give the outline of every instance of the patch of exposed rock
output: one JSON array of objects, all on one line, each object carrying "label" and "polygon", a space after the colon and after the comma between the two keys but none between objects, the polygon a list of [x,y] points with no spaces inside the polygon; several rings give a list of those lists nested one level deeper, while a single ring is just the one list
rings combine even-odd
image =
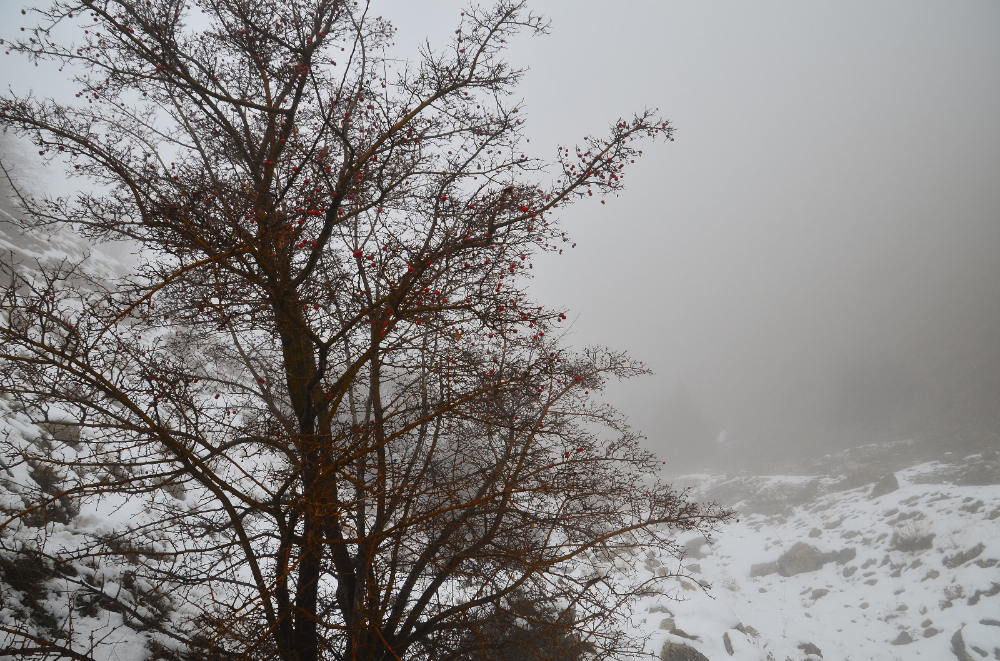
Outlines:
[{"label": "patch of exposed rock", "polygon": [[875,485],[870,493],[869,498],[872,499],[891,493],[899,489],[899,484],[897,479],[893,473],[889,473],[880,479]]},{"label": "patch of exposed rock", "polygon": [[710,660],[697,650],[687,645],[683,644],[673,643],[668,641],[663,646],[660,657],[661,661],[708,661]]}]

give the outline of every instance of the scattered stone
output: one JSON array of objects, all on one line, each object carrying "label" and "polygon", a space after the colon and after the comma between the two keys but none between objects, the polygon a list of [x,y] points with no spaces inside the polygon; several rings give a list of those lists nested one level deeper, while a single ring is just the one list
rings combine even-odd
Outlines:
[{"label": "scattered stone", "polygon": [[843,574],[845,577],[849,577],[853,575],[858,570],[858,566],[851,566],[844,569]]},{"label": "scattered stone", "polygon": [[723,641],[725,649],[729,656],[734,656],[735,652],[733,645],[728,632],[725,632],[723,636]]},{"label": "scattered stone", "polygon": [[905,604],[901,604],[895,609],[899,612],[905,612],[908,610],[908,606]]},{"label": "scattered stone", "polygon": [[861,569],[866,569],[876,563],[875,559],[871,558],[861,565]]},{"label": "scattered stone", "polygon": [[994,520],[998,518],[1000,518],[1000,508],[997,508],[993,510],[986,516],[987,520]]},{"label": "scattered stone", "polygon": [[697,589],[695,586],[688,582],[681,579],[679,581],[681,588],[687,591],[696,591]]},{"label": "scattered stone", "polygon": [[693,635],[688,634],[683,630],[678,628],[674,628],[669,631],[670,634],[683,638],[691,640],[700,641],[700,637]]},{"label": "scattered stone", "polygon": [[821,657],[823,656],[821,650],[814,644],[809,642],[805,642],[798,645],[798,649],[802,650],[806,655],[813,654]]},{"label": "scattered stone", "polygon": [[829,589],[816,589],[812,591],[811,597],[813,600],[817,600],[822,597],[830,593]]},{"label": "scattered stone", "polygon": [[992,559],[982,559],[976,560],[974,564],[975,564],[981,568],[990,568],[994,566],[998,563],[999,560],[991,558]]},{"label": "scattered stone", "polygon": [[982,619],[978,622],[983,625],[1000,627],[1000,621],[992,619]]},{"label": "scattered stone", "polygon": [[924,628],[928,627],[932,624],[932,620],[928,619],[927,619],[922,622],[920,626]]},{"label": "scattered stone", "polygon": [[700,564],[695,563],[687,566],[684,568],[688,571],[695,574],[701,574],[701,569]]},{"label": "scattered stone", "polygon": [[763,594],[767,592],[767,589],[762,587],[758,589],[758,592]]},{"label": "scattered stone", "polygon": [[734,628],[747,636],[751,638],[758,638],[759,634],[752,626],[739,623]]},{"label": "scattered stone", "polygon": [[936,579],[941,575],[939,571],[933,569],[929,571],[921,581],[922,582],[929,579]]},{"label": "scattered stone", "polygon": [[779,575],[787,577],[821,569],[824,563],[823,555],[814,547],[799,541],[791,549],[780,556],[777,562]]},{"label": "scattered stone", "polygon": [[750,575],[752,577],[766,576],[772,574],[777,573],[779,570],[778,562],[774,562],[760,563],[752,565]]},{"label": "scattered stone", "polygon": [[664,642],[660,657],[661,661],[709,661],[709,659],[695,649],[687,645],[670,642]]},{"label": "scattered stone", "polygon": [[968,646],[974,651],[980,655],[980,656],[985,658],[987,656],[987,652],[976,646],[972,645]]},{"label": "scattered stone", "polygon": [[952,650],[956,657],[961,661],[974,661],[972,657],[967,652],[961,629],[958,629],[951,638]]},{"label": "scattered stone", "polygon": [[947,558],[943,560],[943,564],[950,569],[954,569],[965,563],[978,557],[985,549],[985,545],[980,542],[974,547],[966,551]]},{"label": "scattered stone", "polygon": [[817,538],[821,536],[822,534],[822,530],[818,528],[814,528],[808,533],[808,537],[813,538]]},{"label": "scattered stone", "polygon": [[894,474],[889,473],[878,481],[874,486],[869,496],[869,499],[874,499],[895,491],[899,489],[899,484],[897,479]]},{"label": "scattered stone", "polygon": [[843,518],[835,521],[825,523],[824,526],[825,529],[830,530],[834,529],[838,527],[843,523]]},{"label": "scattered stone", "polygon": [[896,570],[891,573],[890,572],[890,577],[895,578],[899,578],[901,575],[901,569],[896,569]]},{"label": "scattered stone", "polygon": [[864,582],[867,585],[873,585],[877,584],[878,580],[879,579],[873,578],[869,579]]},{"label": "scattered stone", "polygon": [[860,606],[861,609],[865,609],[869,608],[869,604],[867,602],[863,602]]},{"label": "scattered stone", "polygon": [[671,617],[673,617],[673,613],[665,606],[661,604],[656,604],[651,606],[648,613],[667,613]]},{"label": "scattered stone", "polygon": [[901,631],[897,637],[890,644],[897,646],[906,645],[912,643],[913,639],[907,631]]},{"label": "scattered stone", "polygon": [[676,628],[676,624],[673,618],[664,618],[659,625],[659,629],[668,631],[672,630]]},{"label": "scattered stone", "polygon": [[924,629],[923,634],[922,634],[924,638],[930,638],[940,633],[940,631],[932,627],[927,627],[929,628]]}]

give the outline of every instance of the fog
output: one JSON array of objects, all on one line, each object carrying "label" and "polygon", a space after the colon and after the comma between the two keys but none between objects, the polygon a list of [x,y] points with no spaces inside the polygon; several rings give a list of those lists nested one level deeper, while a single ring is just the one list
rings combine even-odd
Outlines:
[{"label": "fog", "polygon": [[[568,307],[573,324],[566,340],[577,346],[600,344],[626,348],[651,366],[656,375],[614,386],[607,395],[648,437],[647,443],[679,470],[709,465],[752,468],[782,458],[819,454],[864,443],[909,439],[936,449],[1000,446],[1000,84],[1000,4],[995,2],[673,3],[646,0],[621,3],[549,0],[531,4],[552,21],[551,36],[517,39],[509,52],[513,64],[530,68],[520,88],[534,155],[546,157],[634,111],[656,106],[677,128],[676,142],[651,145],[630,174],[622,197],[570,207],[562,220],[578,247],[539,265],[533,289],[540,302]],[[373,6],[398,25],[398,54],[411,57],[424,38],[442,45],[458,19],[462,2],[413,3],[394,0]],[[20,2],[0,7],[3,37],[14,34]],[[18,87],[30,78],[44,91],[47,82],[34,71],[5,71],[1,76]]]}]

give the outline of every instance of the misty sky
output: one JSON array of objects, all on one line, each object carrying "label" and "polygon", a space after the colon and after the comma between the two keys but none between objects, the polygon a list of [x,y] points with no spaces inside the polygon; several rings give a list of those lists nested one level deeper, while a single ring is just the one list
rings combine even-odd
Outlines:
[{"label": "misty sky", "polygon": [[[545,304],[568,306],[576,346],[599,343],[627,349],[650,364],[657,375],[616,387],[609,395],[649,437],[649,446],[689,458],[705,458],[722,430],[730,448],[776,447],[807,451],[910,436],[945,445],[961,439],[997,443],[1000,427],[1000,2],[702,2],[550,0],[531,4],[553,22],[550,37],[517,39],[509,59],[530,69],[517,96],[524,100],[533,155],[546,157],[632,112],[655,106],[677,126],[676,142],[652,145],[625,180],[627,189],[621,198],[570,207],[562,220],[579,247],[536,268],[535,295]],[[442,45],[455,27],[463,2],[393,0],[372,5],[398,26],[397,54],[412,57],[423,38]],[[10,37],[22,23],[20,0],[1,0],[0,36]],[[30,81],[45,90],[37,69],[7,67],[0,78],[19,88]]]}]

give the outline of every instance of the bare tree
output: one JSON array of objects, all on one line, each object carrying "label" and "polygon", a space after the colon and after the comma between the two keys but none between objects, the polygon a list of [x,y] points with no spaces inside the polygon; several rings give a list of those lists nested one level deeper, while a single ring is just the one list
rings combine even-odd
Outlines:
[{"label": "bare tree", "polygon": [[[657,479],[658,463],[613,409],[591,399],[607,380],[642,374],[646,368],[618,351],[564,349],[557,336],[566,313],[534,304],[523,287],[534,255],[568,246],[554,215],[574,199],[617,192],[640,138],[670,138],[672,127],[649,111],[615,123],[605,138],[589,136],[548,163],[524,154],[520,107],[509,98],[521,74],[500,58],[505,44],[518,32],[544,33],[546,25],[516,0],[465,10],[447,47],[423,50],[414,66],[387,56],[394,29],[365,3],[328,0],[56,0],[9,50],[74,71],[75,104],[11,93],[0,101],[2,126],[33,142],[45,161],[85,180],[72,198],[20,198],[24,231],[77,232],[92,241],[131,241],[139,265],[121,277],[95,276],[86,259],[42,262],[12,252],[5,261],[0,386],[12,411],[49,426],[44,442],[10,444],[8,471],[24,497],[3,523],[5,558],[30,558],[65,584],[70,606],[46,626],[2,624],[4,655],[96,659],[107,640],[82,635],[88,607],[112,611],[162,658],[341,659],[604,658],[637,649],[618,625],[625,608],[647,585],[613,569],[622,556],[648,546],[674,552],[677,530],[708,531],[728,514],[689,502]],[[115,510],[132,512],[103,526],[75,526],[72,543],[46,536],[12,542],[32,515],[54,530],[80,512]]]}]

